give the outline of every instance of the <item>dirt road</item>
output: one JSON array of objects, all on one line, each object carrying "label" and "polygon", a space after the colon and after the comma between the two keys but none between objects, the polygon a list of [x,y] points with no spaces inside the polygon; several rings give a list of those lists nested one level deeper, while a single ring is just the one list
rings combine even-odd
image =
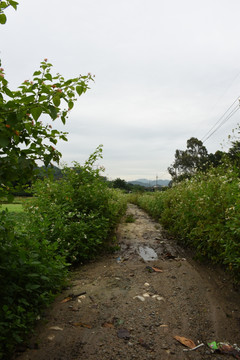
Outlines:
[{"label": "dirt road", "polygon": [[[121,249],[118,253],[103,258],[99,261],[83,266],[74,272],[72,286],[59,296],[47,312],[36,330],[36,335],[30,340],[28,350],[15,356],[19,360],[67,360],[90,359],[98,360],[141,359],[175,359],[179,360],[188,359],[234,359],[231,355],[212,353],[207,343],[215,340],[240,345],[240,309],[239,292],[234,290],[224,275],[194,261],[172,241],[165,237],[159,225],[150,219],[148,215],[134,205],[130,205],[126,215],[132,214],[135,222],[129,223],[123,221],[118,230],[118,238]],[[175,335],[191,339],[197,345],[204,342],[204,346],[192,351],[183,351],[188,348],[175,339]],[[154,266],[156,271],[152,271]]]}]

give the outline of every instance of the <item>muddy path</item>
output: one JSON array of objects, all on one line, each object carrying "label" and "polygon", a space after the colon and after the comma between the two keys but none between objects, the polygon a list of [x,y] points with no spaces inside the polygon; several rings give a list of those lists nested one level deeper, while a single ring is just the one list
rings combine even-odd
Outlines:
[{"label": "muddy path", "polygon": [[[189,255],[164,236],[160,225],[155,222],[144,212],[133,205],[129,205],[126,215],[134,217],[134,222],[128,223],[123,220],[118,229],[117,235],[121,249],[116,253],[84,266],[75,271],[72,276],[72,286],[61,294],[40,321],[33,338],[29,340],[28,348],[22,353],[17,353],[14,359],[25,360],[53,360],[106,359],[111,360],[126,359],[178,359],[233,359],[232,355],[213,354],[206,344],[215,340],[240,345],[240,313],[239,292],[234,290],[224,274],[193,261]],[[173,337],[177,335],[188,338],[194,341],[196,345],[204,342],[205,345],[193,351],[184,351],[185,347]],[[151,271],[152,266],[161,271]]]}]

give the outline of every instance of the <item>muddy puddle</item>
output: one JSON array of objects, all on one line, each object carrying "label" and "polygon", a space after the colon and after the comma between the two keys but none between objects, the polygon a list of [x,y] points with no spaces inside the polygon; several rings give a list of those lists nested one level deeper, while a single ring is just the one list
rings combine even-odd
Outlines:
[{"label": "muddy puddle", "polygon": [[134,221],[133,223],[123,223],[119,225],[118,232],[118,241],[121,251],[120,249],[121,259],[137,261],[142,260],[146,262],[151,261],[155,261],[158,259],[163,259],[169,256],[173,258],[181,257],[181,249],[176,246],[177,245],[171,246],[169,240],[164,237],[161,226],[154,221],[145,213],[141,213],[135,205],[129,205],[126,216],[133,215]]}]

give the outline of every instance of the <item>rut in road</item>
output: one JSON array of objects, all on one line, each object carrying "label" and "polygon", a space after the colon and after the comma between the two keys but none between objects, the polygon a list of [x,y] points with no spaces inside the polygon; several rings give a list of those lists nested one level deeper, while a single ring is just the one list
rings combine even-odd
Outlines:
[{"label": "rut in road", "polygon": [[[216,340],[240,345],[240,316],[239,293],[233,289],[226,277],[221,271],[217,272],[192,260],[190,256],[171,239],[167,239],[159,224],[155,222],[143,211],[134,205],[129,204],[126,216],[132,215],[134,222],[128,224],[124,219],[116,232],[120,248],[118,252],[81,267],[73,272],[71,287],[62,293],[47,312],[36,329],[36,333],[30,341],[28,349],[22,353],[17,353],[14,358],[21,360],[38,360],[117,359],[175,359],[179,360],[188,359],[232,359],[231,355],[222,355],[211,352],[206,343]],[[192,339],[196,345],[203,343],[205,345],[193,351],[184,351],[185,347],[173,337],[177,335]],[[157,271],[150,272],[154,266]]]}]

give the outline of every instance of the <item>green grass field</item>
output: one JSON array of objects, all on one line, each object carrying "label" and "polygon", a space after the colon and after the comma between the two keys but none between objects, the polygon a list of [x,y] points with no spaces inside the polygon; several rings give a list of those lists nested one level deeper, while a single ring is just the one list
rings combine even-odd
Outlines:
[{"label": "green grass field", "polygon": [[6,210],[6,209],[10,212],[18,213],[23,212],[23,207],[22,205],[26,202],[30,200],[32,198],[26,197],[20,197],[16,196],[13,201],[14,202],[8,203],[6,199],[2,199],[4,200],[0,203],[0,211],[2,210]]},{"label": "green grass field", "polygon": [[1,211],[1,209],[3,210],[7,209],[10,212],[18,212],[18,213],[23,211],[23,209],[22,204],[17,204],[12,203],[8,204],[2,204],[0,208]]}]

